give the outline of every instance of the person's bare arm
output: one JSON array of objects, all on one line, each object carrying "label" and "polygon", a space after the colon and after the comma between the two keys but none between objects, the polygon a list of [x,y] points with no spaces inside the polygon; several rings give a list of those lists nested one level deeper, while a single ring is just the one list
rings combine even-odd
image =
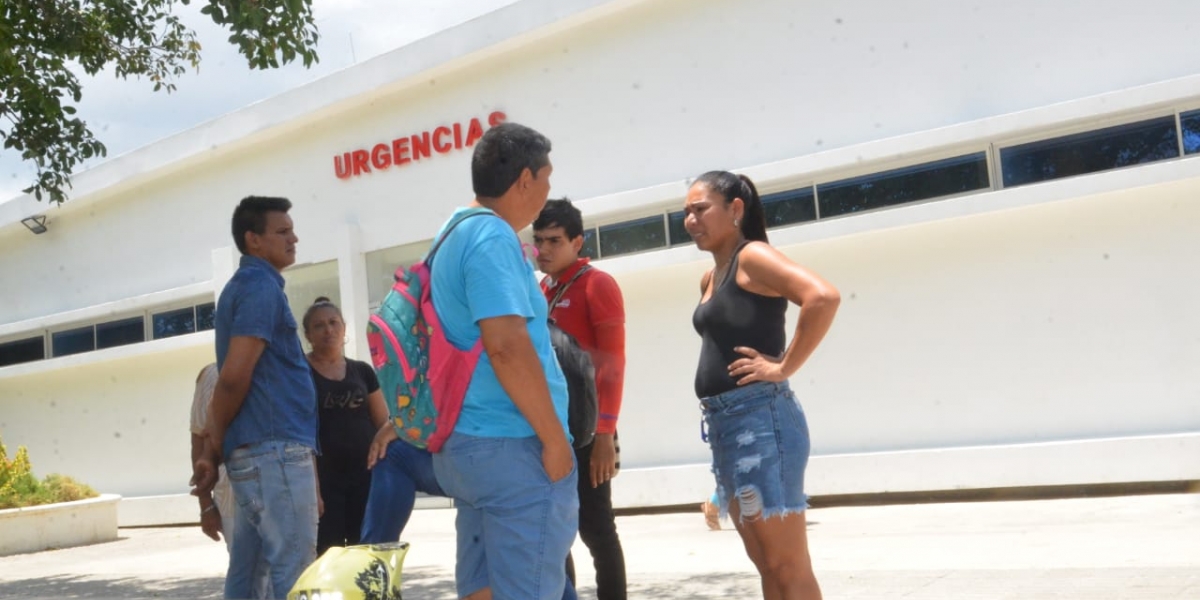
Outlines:
[{"label": "person's bare arm", "polygon": [[399,439],[395,426],[390,422],[388,422],[378,428],[373,438],[369,451],[367,459],[367,468],[371,469],[386,457],[387,449],[391,442]]},{"label": "person's bare arm", "polygon": [[204,439],[202,436],[195,433],[191,433],[191,459],[193,464],[199,459],[202,453],[204,445]]},{"label": "person's bare arm", "polygon": [[[220,536],[222,524],[222,518],[218,511],[212,494],[210,492],[205,494],[198,494],[201,528],[203,533],[215,541],[220,541]],[[192,464],[195,465],[203,452],[204,440],[203,436],[191,433],[191,452]]]},{"label": "person's bare arm", "polygon": [[771,357],[763,355],[753,348],[739,347],[734,350],[746,356],[730,364],[730,375],[742,385],[756,381],[783,381],[799,370],[820,343],[830,328],[840,303],[840,294],[834,286],[815,273],[796,264],[770,245],[763,243],[751,243],[739,254],[739,269],[747,275],[751,286],[750,291],[774,293],[801,307],[800,317],[792,340],[782,357]]},{"label": "person's bare arm", "polygon": [[386,406],[383,394],[381,390],[378,389],[369,393],[367,398],[368,410],[373,426],[377,429],[390,422],[389,410]]},{"label": "person's bare arm", "polygon": [[597,349],[592,355],[594,362],[599,414],[598,425],[593,442],[590,465],[579,465],[580,469],[587,468],[593,489],[615,477],[617,460],[615,439],[616,423],[622,400],[625,363],[624,349],[625,341],[624,321],[613,321],[593,328]]},{"label": "person's bare arm", "polygon": [[593,487],[597,487],[615,476],[617,472],[617,459],[615,437],[622,402],[625,367],[625,313],[623,296],[615,280],[606,273],[598,272],[587,281],[586,294],[595,347],[591,353],[594,365],[599,417],[592,447],[590,465],[579,465],[581,476],[586,472]]},{"label": "person's bare arm", "polygon": [[227,428],[240,410],[250,389],[253,373],[258,361],[266,347],[266,341],[260,338],[249,336],[238,336],[231,338],[226,358],[222,366],[209,411],[209,418],[206,428],[206,435],[210,440],[222,441]]},{"label": "person's bare arm", "polygon": [[370,469],[385,457],[388,444],[399,438],[391,422],[389,413],[381,390],[376,390],[368,395],[368,408],[376,433],[370,446],[367,458],[367,468]]},{"label": "person's bare arm", "polygon": [[325,507],[324,506],[323,497],[321,493],[318,457],[314,454],[312,458],[315,487],[315,491],[317,500],[318,513],[318,517],[323,516]]},{"label": "person's bare arm", "polygon": [[248,336],[236,336],[231,338],[228,351],[222,367],[210,406],[204,434],[205,443],[200,456],[194,462],[192,485],[196,486],[192,493],[198,495],[210,493],[217,480],[217,466],[222,462],[221,447],[226,430],[239,411],[249,390],[254,369],[266,346],[266,341],[260,338]]},{"label": "person's bare arm", "polygon": [[517,315],[508,315],[479,320],[482,342],[500,384],[532,427],[543,446],[543,465],[551,481],[557,481],[569,475],[573,464],[573,452],[554,407],[541,363],[529,336],[525,319]]}]

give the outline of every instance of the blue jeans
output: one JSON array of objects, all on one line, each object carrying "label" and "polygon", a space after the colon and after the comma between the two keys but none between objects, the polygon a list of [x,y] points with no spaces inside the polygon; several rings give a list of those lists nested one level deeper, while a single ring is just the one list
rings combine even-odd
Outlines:
[{"label": "blue jeans", "polygon": [[564,564],[578,528],[577,468],[558,482],[550,482],[542,463],[542,445],[538,438],[486,438],[453,433],[432,461],[441,487],[456,501],[457,560],[456,569],[457,593],[462,597],[489,586],[496,600],[561,600],[568,585]]},{"label": "blue jeans", "polygon": [[302,444],[279,441],[269,441],[237,448],[230,455],[225,463],[238,508],[235,518],[233,542],[230,549],[230,561],[225,586],[225,598],[252,598],[255,594],[255,581],[260,579],[266,569],[273,597],[284,599],[305,568],[314,561],[318,518],[315,469],[312,449]]},{"label": "blue jeans", "polygon": [[400,440],[395,440],[388,445],[385,457],[372,468],[371,485],[362,526],[361,543],[366,544],[397,542],[413,510],[416,492],[439,496],[446,495],[437,482],[433,468],[433,458],[431,453]]}]

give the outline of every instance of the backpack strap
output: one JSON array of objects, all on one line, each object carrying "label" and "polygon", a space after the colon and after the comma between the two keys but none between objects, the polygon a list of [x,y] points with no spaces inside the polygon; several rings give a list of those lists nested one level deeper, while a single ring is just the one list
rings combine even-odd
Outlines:
[{"label": "backpack strap", "polygon": [[495,213],[488,209],[481,208],[477,209],[471,209],[465,214],[461,215],[450,222],[445,231],[433,244],[430,250],[423,261],[431,270],[433,257],[440,246],[449,236],[454,229],[462,222],[472,217],[484,215],[491,215],[495,216]]},{"label": "backpack strap", "polygon": [[558,288],[558,290],[548,305],[549,311],[552,313],[555,307],[572,284],[578,279],[587,271],[591,269],[591,264],[586,264],[576,272],[565,284]]}]

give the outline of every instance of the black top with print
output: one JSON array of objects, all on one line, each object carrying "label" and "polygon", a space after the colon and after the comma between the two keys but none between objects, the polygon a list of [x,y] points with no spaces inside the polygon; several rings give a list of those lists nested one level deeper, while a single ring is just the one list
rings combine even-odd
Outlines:
[{"label": "black top with print", "polygon": [[376,430],[370,416],[367,395],[381,388],[375,372],[368,363],[346,358],[346,377],[339,381],[329,379],[323,376],[315,369],[310,369],[316,390],[319,421],[319,440],[321,452],[319,463],[322,468],[347,469],[366,469],[366,456]]}]

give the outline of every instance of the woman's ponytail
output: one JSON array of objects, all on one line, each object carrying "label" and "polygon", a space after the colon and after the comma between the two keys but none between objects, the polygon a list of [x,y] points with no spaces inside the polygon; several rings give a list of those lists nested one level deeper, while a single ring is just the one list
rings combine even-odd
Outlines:
[{"label": "woman's ponytail", "polygon": [[737,175],[744,191],[739,196],[743,201],[745,209],[740,228],[746,240],[768,242],[766,227],[765,211],[756,187],[752,181],[745,175]]}]

